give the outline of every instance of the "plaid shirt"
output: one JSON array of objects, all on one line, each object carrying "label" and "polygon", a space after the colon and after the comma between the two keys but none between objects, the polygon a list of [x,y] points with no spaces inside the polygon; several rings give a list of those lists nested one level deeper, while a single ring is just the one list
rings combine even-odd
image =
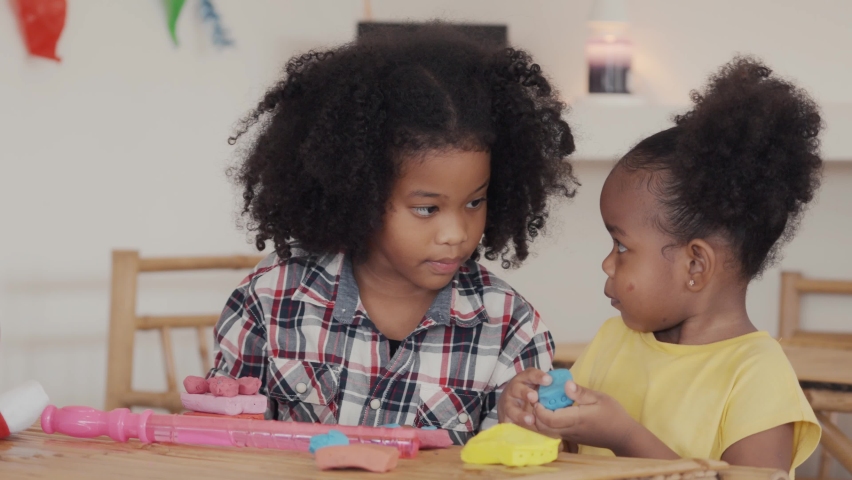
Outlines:
[{"label": "plaid shirt", "polygon": [[393,423],[418,427],[433,426],[448,430],[455,443],[462,444],[478,432],[497,423],[496,404],[505,383],[525,368],[534,367],[549,371],[553,354],[553,339],[536,311],[519,294],[472,260],[462,265],[452,281],[439,293],[417,328],[402,343],[391,357],[388,339],[375,328],[361,302],[349,258],[343,254],[319,256],[296,256],[283,263],[272,253],[253,270],[231,296],[214,331],[217,354],[215,366],[207,376],[222,375],[232,377],[254,376],[262,379],[261,393],[270,397],[268,417],[283,420],[376,426]]}]

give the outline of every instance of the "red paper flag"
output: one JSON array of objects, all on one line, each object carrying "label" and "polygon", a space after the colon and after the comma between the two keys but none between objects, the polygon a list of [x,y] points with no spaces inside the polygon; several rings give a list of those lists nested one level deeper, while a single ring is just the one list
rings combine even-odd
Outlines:
[{"label": "red paper flag", "polygon": [[22,29],[28,52],[32,55],[60,61],[56,54],[56,46],[65,24],[66,10],[66,0],[12,0]]}]

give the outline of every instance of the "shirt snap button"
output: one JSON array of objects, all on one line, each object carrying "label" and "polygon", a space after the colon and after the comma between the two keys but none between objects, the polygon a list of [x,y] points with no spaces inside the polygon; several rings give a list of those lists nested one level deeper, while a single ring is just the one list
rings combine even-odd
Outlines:
[{"label": "shirt snap button", "polygon": [[375,410],[379,409],[381,405],[381,401],[378,399],[372,399],[370,403],[370,407],[374,410]]},{"label": "shirt snap button", "polygon": [[295,389],[297,393],[302,394],[306,392],[307,390],[307,385],[304,383],[298,383],[295,387]]},{"label": "shirt snap button", "polygon": [[458,421],[463,424],[468,422],[469,418],[469,417],[466,413],[462,413],[458,415]]}]

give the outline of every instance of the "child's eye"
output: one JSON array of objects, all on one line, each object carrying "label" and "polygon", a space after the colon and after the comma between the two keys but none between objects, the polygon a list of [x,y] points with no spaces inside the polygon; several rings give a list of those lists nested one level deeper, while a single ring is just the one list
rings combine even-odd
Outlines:
[{"label": "child's eye", "polygon": [[438,210],[436,206],[425,206],[423,207],[413,207],[412,209],[415,214],[422,217],[428,217],[433,215]]},{"label": "child's eye", "polygon": [[623,253],[627,251],[627,248],[620,242],[616,240],[615,241],[615,245],[616,243],[617,250],[619,253]]},{"label": "child's eye", "polygon": [[486,202],[486,198],[484,197],[472,201],[467,204],[467,208],[475,209],[480,207],[480,206]]}]

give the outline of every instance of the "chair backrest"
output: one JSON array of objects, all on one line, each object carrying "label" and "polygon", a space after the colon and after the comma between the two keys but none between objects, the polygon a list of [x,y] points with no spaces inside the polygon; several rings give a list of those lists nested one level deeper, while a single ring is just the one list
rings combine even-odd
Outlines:
[{"label": "chair backrest", "polygon": [[[202,315],[175,315],[143,316],[137,315],[137,280],[140,273],[147,272],[229,269],[250,269],[260,262],[263,256],[174,257],[158,258],[140,258],[138,251],[112,251],[112,273],[106,395],[105,408],[109,410],[116,408],[139,406],[163,408],[177,414],[182,410],[179,394],[170,330],[177,328],[191,328],[197,331],[202,365],[206,372],[210,369],[210,358],[205,337],[205,329],[215,325],[219,318],[218,314]],[[167,392],[145,392],[132,390],[133,355],[136,330],[158,330],[161,338],[167,384]]]},{"label": "chair backrest", "polygon": [[804,277],[800,272],[781,272],[781,296],[779,316],[779,339],[785,344],[791,345],[818,346],[834,348],[852,349],[852,334],[836,332],[817,332],[804,330],[801,326],[801,297],[805,294],[843,294],[852,295],[852,281],[816,279]]}]

